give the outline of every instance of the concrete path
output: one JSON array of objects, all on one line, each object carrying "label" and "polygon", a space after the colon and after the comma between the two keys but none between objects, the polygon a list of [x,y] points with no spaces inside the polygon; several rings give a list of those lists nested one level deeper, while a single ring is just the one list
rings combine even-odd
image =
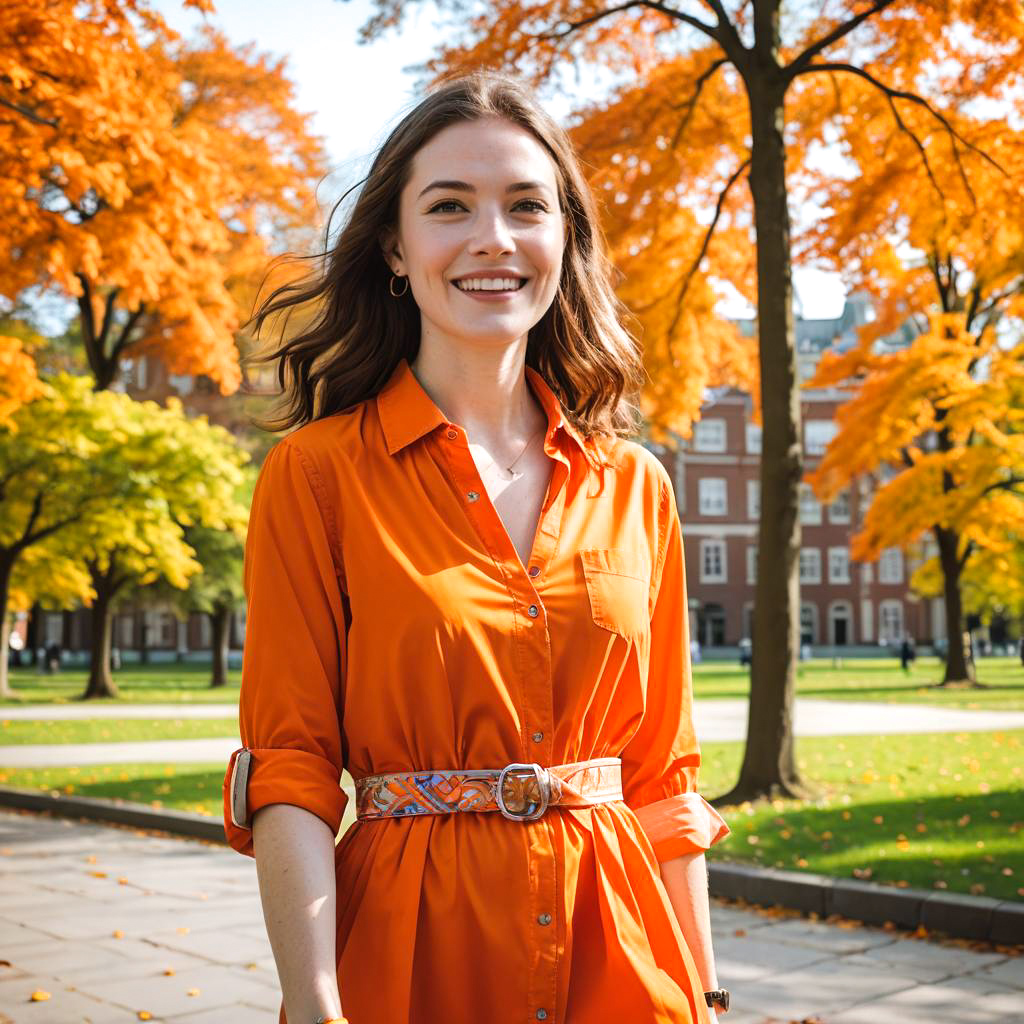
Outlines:
[{"label": "concrete path", "polygon": [[[1024,711],[971,711],[916,705],[832,701],[799,698],[795,703],[794,731],[800,736],[978,731],[1024,729]],[[241,743],[236,737],[115,743],[0,746],[0,765],[7,767],[77,765],[108,763],[182,763],[225,762]],[[0,720],[59,720],[93,718],[233,718],[238,714],[235,705],[105,705],[94,708],[43,705],[0,709]],[[703,742],[745,740],[748,702],[744,700],[708,700],[694,704],[698,738]]]},{"label": "concrete path", "polygon": [[[144,1010],[165,1024],[276,1024],[280,999],[276,970],[263,922],[254,861],[228,849],[191,840],[148,836],[137,831],[0,810],[0,959],[11,963],[0,967],[0,1020],[8,1024],[129,1024]],[[796,917],[740,909],[716,902],[711,906],[714,944],[719,981],[731,991],[733,1008],[719,1020],[733,1024],[775,1024],[811,1020],[825,1024],[1008,1024],[1024,1017],[1024,959],[909,938],[877,928],[847,927]],[[50,993],[46,1001],[30,1001],[36,991]]]}]

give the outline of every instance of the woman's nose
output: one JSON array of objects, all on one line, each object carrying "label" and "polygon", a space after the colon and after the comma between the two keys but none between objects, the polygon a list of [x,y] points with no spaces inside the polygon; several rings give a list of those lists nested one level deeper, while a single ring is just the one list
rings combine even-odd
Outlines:
[{"label": "woman's nose", "polygon": [[513,235],[504,213],[500,210],[489,212],[482,209],[475,222],[472,243],[474,250],[478,252],[499,251],[510,251],[514,246]]}]

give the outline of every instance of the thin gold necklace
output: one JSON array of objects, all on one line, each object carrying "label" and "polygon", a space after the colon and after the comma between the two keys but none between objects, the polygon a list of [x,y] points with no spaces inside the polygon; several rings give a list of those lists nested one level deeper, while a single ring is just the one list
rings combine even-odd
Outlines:
[{"label": "thin gold necklace", "polygon": [[[536,438],[545,432],[545,428],[543,428],[529,438],[523,448],[509,466],[505,467],[507,472],[511,474],[508,479],[511,481],[521,478],[524,474],[523,472],[516,472],[512,469],[522,457],[525,452]],[[495,464],[492,459],[492,464]]]}]

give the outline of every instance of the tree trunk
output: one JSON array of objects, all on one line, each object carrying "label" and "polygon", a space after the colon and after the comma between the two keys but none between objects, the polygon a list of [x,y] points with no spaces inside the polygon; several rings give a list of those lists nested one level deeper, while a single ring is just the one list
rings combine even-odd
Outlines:
[{"label": "tree trunk", "polygon": [[11,698],[17,696],[10,686],[9,673],[9,641],[10,627],[8,607],[10,587],[10,581],[14,565],[14,559],[5,553],[0,558],[0,649],[2,653],[0,660],[0,697]]},{"label": "tree trunk", "polygon": [[792,307],[790,225],[786,192],[783,117],[784,86],[773,63],[755,55],[746,77],[751,116],[752,151],[750,181],[754,205],[757,249],[759,356],[763,426],[760,483],[761,495],[749,710],[744,758],[735,788],[713,801],[721,806],[764,797],[809,797],[812,792],[800,777],[795,761],[792,712],[799,645],[799,554],[802,537],[799,519],[799,486],[803,471],[799,385]]},{"label": "tree trunk", "polygon": [[960,580],[961,570],[959,559],[959,534],[943,527],[935,526],[934,532],[938,546],[943,577],[946,629],[948,641],[944,676],[940,686],[955,685],[977,685],[974,663],[967,656],[963,639],[964,628]]},{"label": "tree trunk", "polygon": [[127,580],[127,576],[118,578],[116,574],[116,556],[111,554],[109,568],[102,574],[94,563],[89,563],[91,581],[96,594],[91,610],[91,642],[89,675],[85,692],[78,698],[83,700],[108,697],[117,698],[121,695],[113,680],[110,668],[111,661],[112,615],[114,597]]},{"label": "tree trunk", "polygon": [[212,670],[211,687],[226,687],[228,680],[228,661],[231,609],[228,605],[217,604],[209,615],[212,628]]}]

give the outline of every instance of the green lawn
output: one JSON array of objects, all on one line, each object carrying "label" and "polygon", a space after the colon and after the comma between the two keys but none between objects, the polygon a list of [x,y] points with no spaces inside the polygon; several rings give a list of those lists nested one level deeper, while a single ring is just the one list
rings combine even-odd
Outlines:
[{"label": "green lawn", "polygon": [[[840,667],[834,667],[830,659],[812,659],[798,664],[797,692],[800,696],[824,699],[917,703],[956,708],[998,710],[1024,710],[1024,668],[1017,657],[983,658],[978,663],[979,680],[985,689],[945,691],[934,686],[942,677],[942,663],[935,657],[919,657],[908,674],[903,673],[896,658],[845,659]],[[209,688],[210,667],[190,664],[161,664],[146,666],[131,666],[113,674],[125,702],[156,703],[231,703],[237,701],[241,670],[231,670],[228,688]],[[31,703],[74,703],[85,687],[85,669],[68,669],[56,675],[41,674],[29,669],[14,669],[10,676],[17,695],[14,699],[0,699],[0,707]],[[742,698],[749,693],[749,671],[732,662],[703,662],[694,667],[694,682],[697,699]],[[115,703],[107,699],[98,703]]]},{"label": "green lawn", "polygon": [[[784,800],[721,809],[733,832],[709,853],[710,858],[866,879],[892,885],[980,894],[1011,900],[1024,900],[1024,730],[883,737],[863,736],[797,738],[796,747],[800,769],[822,794],[807,802]],[[0,769],[0,784],[59,791],[101,798],[118,798],[221,816],[221,790],[226,764],[177,766],[132,764],[42,769]],[[728,790],[736,775],[742,754],[740,743],[706,743],[704,747],[699,789],[709,799]]]},{"label": "green lawn", "polygon": [[195,719],[113,719],[103,718],[72,720],[27,721],[4,719],[0,710],[0,764],[3,760],[2,747],[32,744],[69,744],[135,742],[155,740],[183,740],[216,737],[239,737],[237,718]]},{"label": "green lawn", "polygon": [[[804,776],[821,791],[813,801],[782,800],[720,809],[733,832],[710,851],[710,858],[865,879],[888,884],[986,895],[1010,900],[1024,900],[1024,730],[884,736],[803,737],[796,740],[797,763]],[[743,752],[739,743],[708,743],[703,746],[699,789],[708,800],[729,790],[737,775]]]},{"label": "green lawn", "polygon": [[[118,700],[102,699],[90,703],[102,704],[137,703],[237,703],[241,674],[240,669],[230,670],[228,678],[229,686],[210,688],[211,668],[203,665],[169,663],[152,665],[129,666],[111,674],[122,695]],[[14,699],[0,699],[0,707],[42,703],[75,704],[84,691],[88,672],[83,668],[64,669],[55,674],[39,673],[29,668],[15,668],[10,673],[11,688],[17,693]]]},{"label": "green lawn", "polygon": [[[954,708],[996,710],[1024,710],[1024,668],[1017,657],[996,657],[980,659],[977,666],[978,680],[986,688],[965,690],[943,690],[934,685],[942,680],[943,664],[938,658],[921,656],[905,674],[896,659],[844,659],[840,667],[834,667],[831,659],[812,659],[798,663],[796,691],[800,697],[823,699],[915,703]],[[696,699],[743,698],[749,694],[749,670],[739,666],[737,662],[714,662],[704,661],[693,667]]]}]

